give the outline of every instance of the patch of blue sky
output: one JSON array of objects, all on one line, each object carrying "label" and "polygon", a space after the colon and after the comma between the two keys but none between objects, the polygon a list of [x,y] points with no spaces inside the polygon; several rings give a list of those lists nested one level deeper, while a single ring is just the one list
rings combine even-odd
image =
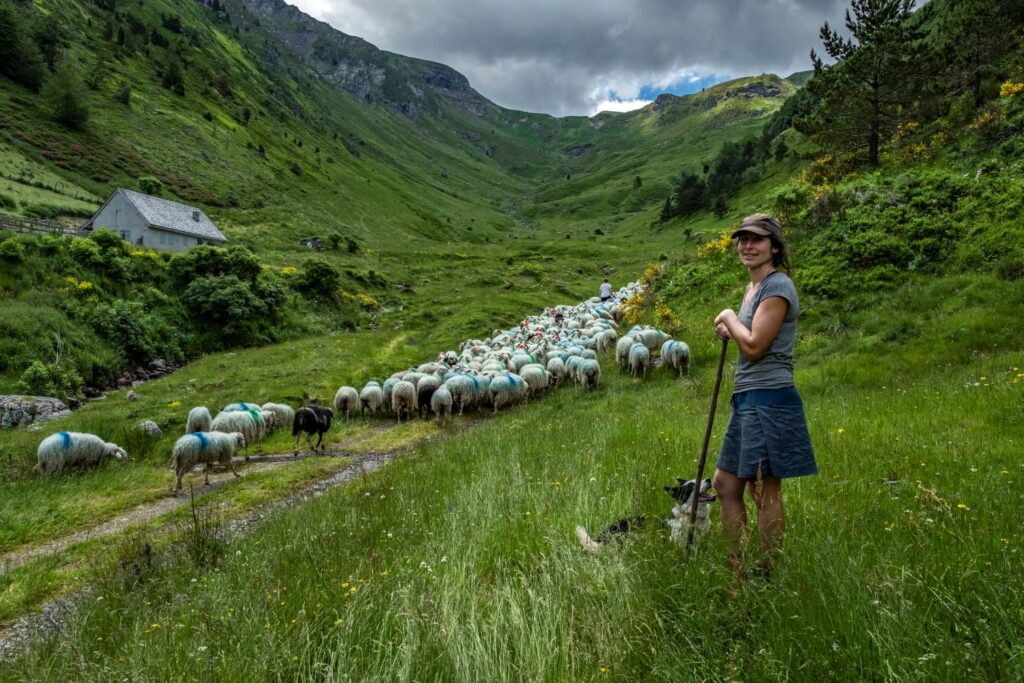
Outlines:
[{"label": "patch of blue sky", "polygon": [[703,75],[688,75],[668,84],[646,84],[641,87],[637,99],[648,100],[654,100],[658,95],[666,93],[679,96],[699,92],[705,88],[731,79],[731,76],[712,74]]}]

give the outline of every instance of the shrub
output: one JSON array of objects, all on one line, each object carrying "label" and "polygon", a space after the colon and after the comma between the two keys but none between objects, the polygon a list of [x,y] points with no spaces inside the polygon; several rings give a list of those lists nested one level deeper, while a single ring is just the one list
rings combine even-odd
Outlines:
[{"label": "shrub", "polygon": [[189,316],[206,337],[216,344],[225,345],[233,343],[252,344],[260,336],[261,324],[267,313],[267,306],[253,291],[236,276],[232,274],[195,279],[188,285],[182,298]]},{"label": "shrub", "polygon": [[150,176],[142,176],[137,179],[137,183],[140,191],[143,193],[158,196],[161,194],[164,187],[163,183],[157,178]]},{"label": "shrub", "polygon": [[261,271],[262,267],[257,257],[244,247],[234,245],[226,248],[203,245],[175,255],[171,259],[171,271],[179,282],[186,285],[199,278],[232,275],[245,282],[254,282]]},{"label": "shrub", "polygon": [[94,241],[86,239],[74,239],[69,246],[69,251],[72,259],[81,265],[91,268],[98,268],[103,266],[104,259],[100,248]]},{"label": "shrub", "polygon": [[1009,281],[1021,279],[1024,275],[1024,260],[1017,258],[1007,258],[1000,261],[997,265],[996,271],[998,278]]},{"label": "shrub", "polygon": [[5,194],[0,193],[0,209],[17,209],[17,203],[15,199]]},{"label": "shrub", "polygon": [[0,243],[0,259],[13,262],[20,262],[24,260],[26,254],[24,246],[18,238],[11,236]]},{"label": "shrub", "polygon": [[88,239],[95,243],[100,249],[110,255],[117,255],[127,253],[130,246],[120,235],[106,228],[101,227],[90,234]]},{"label": "shrub", "polygon": [[152,338],[152,317],[148,315],[142,303],[135,301],[116,300],[109,304],[100,304],[89,314],[89,323],[96,333],[120,349],[126,359],[134,363],[147,361],[157,356],[156,350],[157,346]]},{"label": "shrub", "polygon": [[309,259],[303,266],[303,270],[295,279],[294,285],[300,292],[323,298],[333,298],[340,284],[340,274],[331,264],[321,259]]},{"label": "shrub", "polygon": [[62,398],[78,396],[84,382],[73,365],[63,360],[53,364],[45,364],[37,360],[31,362],[20,378],[19,387],[25,394]]}]

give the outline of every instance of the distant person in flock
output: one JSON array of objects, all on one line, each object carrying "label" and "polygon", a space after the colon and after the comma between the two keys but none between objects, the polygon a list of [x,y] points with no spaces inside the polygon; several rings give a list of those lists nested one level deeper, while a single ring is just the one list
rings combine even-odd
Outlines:
[{"label": "distant person in flock", "polygon": [[602,302],[606,302],[611,299],[612,295],[612,287],[609,282],[606,276],[600,286],[600,298]]},{"label": "distant person in flock", "polygon": [[726,308],[714,319],[715,333],[722,340],[734,340],[739,348],[730,416],[718,458],[714,481],[731,562],[739,577],[744,573],[742,553],[746,541],[747,519],[743,492],[747,491],[755,504],[762,557],[756,572],[767,579],[782,548],[785,523],[781,480],[818,473],[801,400],[794,385],[793,358],[799,309],[798,294],[789,275],[789,254],[778,219],[761,212],[747,217],[732,235],[741,264],[748,269],[750,279],[739,312]]}]

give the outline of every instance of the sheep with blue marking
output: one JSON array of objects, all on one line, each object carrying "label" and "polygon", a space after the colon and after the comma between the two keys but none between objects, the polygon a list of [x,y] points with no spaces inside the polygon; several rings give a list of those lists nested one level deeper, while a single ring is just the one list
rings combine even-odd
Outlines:
[{"label": "sheep with blue marking", "polygon": [[650,366],[650,352],[647,346],[641,342],[636,342],[630,347],[628,364],[630,373],[635,379],[638,374],[645,378],[646,373]]},{"label": "sheep with blue marking", "polygon": [[660,355],[663,363],[666,368],[678,372],[680,377],[685,373],[689,372],[690,368],[690,350],[688,346],[685,342],[674,340],[669,340],[662,345]]},{"label": "sheep with blue marking", "polygon": [[238,402],[227,405],[220,412],[244,412],[256,410],[257,411],[261,409],[260,405],[254,403],[242,402]]},{"label": "sheep with blue marking", "polygon": [[185,430],[186,433],[200,432],[210,431],[210,427],[212,419],[209,409],[204,406],[199,406],[191,409],[188,415]]},{"label": "sheep with blue marking", "polygon": [[257,410],[222,412],[215,416],[211,424],[211,432],[232,433],[238,432],[243,434],[245,441],[243,448],[246,461],[249,460],[248,448],[255,443],[258,451],[262,452],[262,439],[265,434],[265,424],[261,411]]},{"label": "sheep with blue marking", "polygon": [[430,399],[430,407],[436,418],[439,423],[443,424],[448,420],[451,415],[453,404],[453,396],[446,385],[440,385],[433,393]]},{"label": "sheep with blue marking", "polygon": [[579,382],[584,389],[591,390],[596,389],[600,382],[601,376],[601,372],[599,362],[594,359],[583,359],[581,362],[577,372],[579,378]]},{"label": "sheep with blue marking", "polygon": [[205,484],[209,485],[209,474],[214,464],[227,465],[235,478],[240,476],[234,468],[232,460],[237,448],[244,448],[246,444],[243,433],[195,432],[179,438],[173,447],[172,456],[176,478],[174,496],[182,489],[181,481],[184,475],[190,472],[199,464],[204,464]]},{"label": "sheep with blue marking", "polygon": [[103,460],[111,457],[123,462],[127,458],[127,452],[114,443],[108,442],[93,434],[74,432],[60,432],[46,437],[37,447],[37,464],[33,470],[47,475],[59,472],[66,467],[78,465],[89,466],[97,464]]},{"label": "sheep with blue marking", "polygon": [[631,335],[625,335],[618,339],[615,346],[616,362],[620,367],[624,369],[628,367],[629,355],[630,349],[636,341]]}]

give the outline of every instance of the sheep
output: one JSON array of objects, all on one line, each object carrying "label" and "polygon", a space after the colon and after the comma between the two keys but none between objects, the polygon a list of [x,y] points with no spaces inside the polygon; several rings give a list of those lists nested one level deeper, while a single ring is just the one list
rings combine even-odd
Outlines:
[{"label": "sheep", "polygon": [[385,411],[390,411],[392,404],[392,394],[394,386],[400,381],[401,381],[399,377],[393,376],[384,381],[382,388],[383,398],[383,407]]},{"label": "sheep", "polygon": [[690,368],[690,350],[687,344],[684,342],[673,340],[669,340],[662,345],[660,355],[666,367],[672,370],[677,370],[680,377],[685,372],[689,372]]},{"label": "sheep", "polygon": [[507,406],[514,404],[518,399],[518,393],[516,379],[522,380],[518,376],[510,374],[496,376],[489,382],[489,391],[491,395],[491,400],[493,408],[492,415],[496,415],[498,409]]},{"label": "sheep", "polygon": [[411,382],[402,380],[395,384],[392,390],[392,408],[400,425],[403,412],[410,418],[417,409],[417,395],[415,387]]},{"label": "sheep", "polygon": [[557,386],[565,376],[566,370],[564,361],[559,357],[556,356],[549,359],[546,369],[551,377],[551,381],[552,385]]},{"label": "sheep", "polygon": [[436,391],[441,385],[441,380],[435,375],[426,375],[421,377],[417,386],[417,403],[419,416],[422,420],[425,411],[432,412],[431,403],[431,398]]},{"label": "sheep", "polygon": [[265,424],[260,410],[244,411],[222,412],[215,416],[211,424],[211,431],[225,433],[241,432],[245,439],[244,453],[246,461],[249,461],[248,447],[253,444],[257,445],[258,451],[262,452],[262,439],[265,433]]},{"label": "sheep", "polygon": [[460,416],[466,406],[472,407],[476,404],[478,396],[478,380],[474,377],[463,374],[458,374],[447,380],[444,385],[448,390],[452,397],[454,406],[458,406]]},{"label": "sheep", "polygon": [[579,366],[578,373],[580,384],[586,389],[591,390],[596,388],[600,382],[601,373],[598,361],[594,359],[584,359]]},{"label": "sheep", "polygon": [[636,334],[637,340],[644,344],[651,352],[660,347],[666,341],[670,339],[669,335],[661,330],[650,328],[646,328],[641,330]]},{"label": "sheep", "polygon": [[442,385],[435,390],[432,395],[430,401],[430,406],[439,423],[444,424],[451,415],[453,404],[453,398],[451,393],[446,385]]},{"label": "sheep", "polygon": [[650,365],[650,352],[646,346],[640,342],[636,342],[630,347],[628,365],[631,375],[635,378],[639,373],[646,377],[646,372]]},{"label": "sheep", "polygon": [[191,409],[188,415],[185,430],[185,434],[196,432],[205,432],[210,431],[211,417],[210,411],[204,406],[199,406]]},{"label": "sheep", "polygon": [[[314,452],[323,445],[323,435],[330,429],[334,413],[331,408],[316,406],[304,406],[295,411],[292,428],[292,435],[295,439],[295,443],[293,457],[297,457],[299,437],[300,433],[306,433],[307,445]],[[318,441],[315,447],[311,444],[311,437],[315,432],[318,436]]]},{"label": "sheep", "polygon": [[260,406],[253,403],[239,402],[237,403],[229,404],[222,409],[221,412],[242,412],[254,410],[260,410]]},{"label": "sheep", "polygon": [[209,485],[209,473],[214,463],[227,465],[235,477],[240,476],[235,469],[232,461],[236,448],[245,447],[245,439],[243,433],[195,432],[179,438],[174,445],[172,455],[176,477],[174,496],[182,489],[182,478],[199,464],[204,464],[205,484]]},{"label": "sheep", "polygon": [[361,411],[361,404],[359,395],[356,389],[350,386],[341,386],[337,391],[334,397],[333,404],[334,412],[340,416],[344,416],[346,420],[350,419],[352,416]]},{"label": "sheep", "polygon": [[273,426],[275,430],[280,429],[287,425],[291,424],[294,418],[295,410],[289,405],[269,402],[262,405],[262,410],[264,413],[268,411],[274,414]]},{"label": "sheep", "polygon": [[597,339],[597,350],[602,353],[606,352],[612,349],[614,346],[618,335],[615,330],[609,328],[598,334]]},{"label": "sheep", "polygon": [[60,471],[65,467],[75,465],[93,465],[108,457],[112,457],[123,462],[127,457],[127,452],[116,444],[104,441],[99,437],[93,434],[73,432],[59,432],[46,437],[37,448],[37,464],[33,470],[45,474],[52,474]]},{"label": "sheep", "polygon": [[530,396],[536,396],[549,386],[549,375],[546,369],[540,364],[527,364],[521,370],[520,375],[528,386],[528,392]]},{"label": "sheep", "polygon": [[625,369],[628,365],[629,350],[636,341],[631,335],[625,335],[617,340],[615,347],[616,357],[616,362],[621,368]]},{"label": "sheep", "polygon": [[364,415],[367,410],[371,416],[375,416],[380,410],[383,404],[384,398],[383,390],[376,381],[370,380],[364,387],[359,395],[361,405]]}]

